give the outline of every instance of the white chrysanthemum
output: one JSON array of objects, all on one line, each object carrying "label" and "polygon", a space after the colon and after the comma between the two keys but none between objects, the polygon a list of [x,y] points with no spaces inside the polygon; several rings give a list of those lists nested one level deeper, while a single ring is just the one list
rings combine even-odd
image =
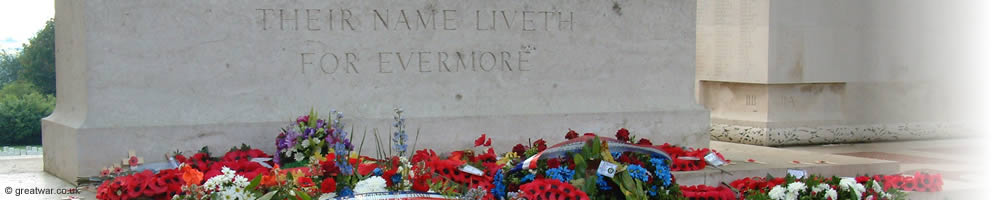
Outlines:
[{"label": "white chrysanthemum", "polygon": [[253,199],[249,193],[242,192],[242,188],[234,187],[228,187],[218,193],[224,198],[222,199],[231,200],[229,199],[236,200],[246,200]]},{"label": "white chrysanthemum", "polygon": [[310,143],[310,140],[306,139],[308,140],[302,140],[301,145],[300,143],[301,147],[302,148],[308,148]]},{"label": "white chrysanthemum", "polygon": [[893,195],[889,193],[884,191],[882,187],[877,181],[873,181],[873,187],[876,192],[883,198],[881,199],[892,199]]},{"label": "white chrysanthemum", "polygon": [[862,198],[861,193],[865,190],[864,186],[856,182],[857,181],[853,178],[843,178],[842,180],[841,178],[839,185],[843,191],[853,191],[854,195],[857,199],[861,199]]},{"label": "white chrysanthemum", "polygon": [[838,199],[838,196],[837,191],[832,189],[833,188],[828,188],[825,193],[824,197],[825,199],[836,200]]},{"label": "white chrysanthemum", "polygon": [[787,189],[786,195],[786,199],[798,199],[798,197],[799,193],[803,191],[807,188],[805,184],[797,181],[790,184],[789,185]]},{"label": "white chrysanthemum", "polygon": [[305,158],[303,154],[300,152],[296,152],[294,156],[294,159],[297,161],[301,161]]},{"label": "white chrysanthemum", "polygon": [[368,178],[357,183],[354,189],[354,194],[359,194],[377,192],[386,192],[386,185],[387,187],[386,181],[382,178],[377,176],[373,176]]},{"label": "white chrysanthemum", "polygon": [[248,179],[242,176],[236,175],[234,171],[227,167],[223,167],[221,171],[223,173],[209,179],[203,186],[205,188],[210,192],[218,193],[222,199],[252,199],[252,195],[243,189],[249,185]]},{"label": "white chrysanthemum", "polygon": [[853,185],[857,183],[855,179],[851,178],[841,178],[839,184],[841,190],[846,191],[852,188]]},{"label": "white chrysanthemum", "polygon": [[207,180],[205,184],[203,186],[208,189],[211,190],[217,190],[221,187],[228,183],[232,181],[234,176],[235,176],[235,171],[234,171],[227,167],[222,167],[221,172],[223,173],[220,175],[218,175]]},{"label": "white chrysanthemum", "polygon": [[248,179],[242,176],[236,175],[233,179],[233,183],[236,187],[243,188],[244,188],[250,184]]},{"label": "white chrysanthemum", "polygon": [[797,193],[805,190],[806,189],[806,185],[804,183],[796,181],[788,185],[788,191]]},{"label": "white chrysanthemum", "polygon": [[867,190],[866,189],[865,186],[859,183],[856,183],[852,185],[852,189],[855,194],[856,197],[861,198],[863,192]]},{"label": "white chrysanthemum", "polygon": [[768,196],[772,199],[778,200],[782,200],[786,198],[786,189],[783,187],[779,185],[780,186],[776,186],[773,188],[768,192]]},{"label": "white chrysanthemum", "polygon": [[821,183],[817,185],[812,187],[812,191],[810,192],[820,193],[827,190],[831,188],[830,185],[829,185],[825,183]]}]

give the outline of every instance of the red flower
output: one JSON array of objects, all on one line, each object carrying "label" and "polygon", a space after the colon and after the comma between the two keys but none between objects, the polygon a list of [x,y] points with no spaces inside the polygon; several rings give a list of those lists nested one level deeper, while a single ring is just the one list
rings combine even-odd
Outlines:
[{"label": "red flower", "polygon": [[332,154],[327,154],[327,156],[326,161],[320,162],[320,168],[322,169],[323,173],[322,173],[324,176],[331,177],[337,176],[340,172],[340,169],[337,164],[335,158],[336,160],[335,155],[331,153]]},{"label": "red flower", "polygon": [[[125,193],[128,191],[123,191],[125,188],[125,177],[119,177],[114,179],[111,183],[107,185],[107,189],[104,191],[108,192],[103,196],[109,197],[104,199],[120,199],[124,198],[127,194]],[[97,191],[101,191],[100,187]]]},{"label": "red flower", "polygon": [[208,171],[204,175],[204,179],[207,180],[215,176],[223,174],[221,173],[222,167],[227,167],[235,171],[237,175],[252,179],[261,174],[269,173],[269,169],[263,166],[258,163],[245,160],[239,160],[237,161],[226,161],[218,162],[214,163]]},{"label": "red flower", "polygon": [[377,169],[377,165],[373,163],[363,163],[358,166],[358,173],[362,175],[368,175],[373,172],[376,167]]},{"label": "red flower", "polygon": [[[453,151],[451,154],[448,159],[451,160],[462,160],[465,158],[466,152],[464,151]],[[468,153],[471,154],[471,153],[472,152]]]},{"label": "red flower", "polygon": [[117,197],[113,197],[114,193],[110,189],[110,185],[114,183],[114,181],[105,181],[107,182],[103,182],[100,186],[99,185],[96,191],[96,198],[99,199],[120,199]]},{"label": "red flower", "polygon": [[627,142],[629,141],[630,133],[627,129],[622,128],[618,130],[616,134],[616,138],[620,141]]},{"label": "red flower", "polygon": [[494,151],[492,147],[490,148],[489,148],[487,152],[475,157],[473,161],[475,162],[492,163],[496,162],[497,161],[496,158],[497,156]]},{"label": "red flower", "polygon": [[518,144],[514,146],[511,151],[512,152],[516,153],[519,156],[523,156],[526,150],[525,146],[521,144]]},{"label": "red flower", "polygon": [[432,159],[438,159],[437,153],[432,150],[428,149],[423,149],[425,150],[420,150],[415,152],[415,153],[412,157],[412,162],[415,163],[423,162],[428,161]]},{"label": "red flower", "polygon": [[122,195],[127,197],[130,199],[134,199],[139,197],[143,195],[145,191],[147,180],[153,175],[151,171],[146,170],[142,172],[131,175],[126,177],[125,182],[126,186],[125,187],[127,195]]},{"label": "red flower", "polygon": [[211,167],[214,161],[210,160],[209,155],[206,153],[197,153],[193,155],[188,159],[188,164],[189,164],[194,168],[195,168],[204,173],[208,171]]},{"label": "red flower", "polygon": [[299,186],[302,187],[311,187],[315,186],[315,185],[312,179],[308,177],[299,177],[296,181]]},{"label": "red flower", "polygon": [[578,137],[578,133],[570,129],[569,132],[566,133],[564,137],[568,140],[574,139]]},{"label": "red flower", "polygon": [[542,140],[544,139],[539,139],[532,144],[537,148],[538,152],[542,152],[543,151],[547,148],[546,141]]},{"label": "red flower", "polygon": [[476,147],[481,146],[483,146],[486,141],[486,135],[484,134],[483,133],[480,137],[475,140],[475,145]]},{"label": "red flower", "polygon": [[641,160],[634,158],[630,152],[624,152],[626,153],[622,153],[619,160],[623,163],[634,164],[639,165],[645,167],[645,166]]},{"label": "red flower", "polygon": [[713,187],[704,185],[699,185],[695,186],[680,186],[681,192],[683,196],[689,199],[710,199],[731,200],[736,199],[735,196],[729,189],[722,186],[717,187]]},{"label": "red flower", "polygon": [[337,189],[337,185],[336,181],[332,178],[324,178],[326,179],[322,180],[321,187],[321,192],[324,193],[335,193]]},{"label": "red flower", "polygon": [[298,118],[297,118],[296,122],[299,123],[308,123],[310,119],[310,116],[309,115],[306,115],[302,116]]},{"label": "red flower", "polygon": [[914,177],[904,177],[902,183],[902,190],[911,191],[916,191],[915,189],[917,188],[916,181],[912,178]]},{"label": "red flower", "polygon": [[558,168],[560,165],[560,161],[556,158],[551,158],[546,161],[547,166],[546,164],[547,169],[548,168]]},{"label": "red flower", "polygon": [[138,158],[135,156],[131,156],[128,161],[130,167],[136,167],[138,164]]},{"label": "red flower", "polygon": [[589,200],[588,195],[571,184],[562,182],[554,179],[538,179],[529,183],[521,185],[519,188],[525,198],[529,200],[548,199],[572,199]]},{"label": "red flower", "polygon": [[184,156],[180,154],[176,154],[175,156],[174,154],[174,158],[176,162],[181,163],[185,163],[187,162],[187,158]]},{"label": "red flower", "polygon": [[858,176],[856,177],[855,178],[856,182],[863,184],[868,182],[871,179],[867,176]]},{"label": "red flower", "polygon": [[448,179],[457,183],[464,184],[472,183],[476,177],[483,178],[475,175],[475,177],[471,174],[460,171],[459,167],[465,164],[463,161],[457,160],[453,160],[449,159],[447,160],[435,160],[430,162],[429,165],[439,177]]},{"label": "red flower", "polygon": [[412,185],[413,183],[412,189],[415,191],[422,192],[426,192],[430,189],[429,186],[428,182],[432,175],[428,174],[422,174],[424,175],[419,175],[414,177],[412,180]]},{"label": "red flower", "polygon": [[650,145],[650,146],[652,145],[651,141],[645,138],[643,138],[638,141],[639,146],[640,145]]},{"label": "red flower", "polygon": [[933,174],[935,175],[931,175],[927,178],[931,179],[930,186],[932,191],[941,191],[943,186],[942,175],[940,174]]},{"label": "red flower", "polygon": [[271,156],[258,149],[252,149],[248,150],[234,150],[226,153],[221,159],[221,161],[249,160],[255,158],[270,158]]},{"label": "red flower", "polygon": [[167,191],[167,181],[170,177],[166,175],[159,175],[156,177],[147,179],[145,185],[144,189],[143,196],[151,197],[160,194],[165,194]]},{"label": "red flower", "polygon": [[385,180],[387,185],[390,185],[397,184],[392,181],[392,176],[397,174],[397,168],[393,168],[390,170],[384,171],[381,177]]}]

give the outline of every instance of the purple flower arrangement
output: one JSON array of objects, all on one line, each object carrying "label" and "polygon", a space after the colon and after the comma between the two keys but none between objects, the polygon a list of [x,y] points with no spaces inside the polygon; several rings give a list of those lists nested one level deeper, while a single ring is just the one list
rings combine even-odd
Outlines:
[{"label": "purple flower arrangement", "polygon": [[353,149],[351,142],[342,122],[343,114],[332,109],[326,120],[320,119],[314,111],[310,111],[307,115],[300,116],[293,123],[282,129],[275,140],[277,151],[274,155],[274,161],[281,164],[285,167],[293,167],[304,166],[313,160],[322,159],[322,155],[333,153],[338,156],[338,161],[345,162],[343,171],[350,171],[350,166],[346,164],[346,158]]}]

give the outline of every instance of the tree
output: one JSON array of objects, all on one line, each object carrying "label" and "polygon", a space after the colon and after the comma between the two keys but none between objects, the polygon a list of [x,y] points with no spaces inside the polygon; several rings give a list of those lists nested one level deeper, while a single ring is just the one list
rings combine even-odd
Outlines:
[{"label": "tree", "polygon": [[18,59],[17,51],[11,52],[4,50],[0,52],[0,89],[7,84],[14,82],[17,78],[19,72],[21,68],[21,65]]},{"label": "tree", "polygon": [[23,81],[14,81],[3,86],[0,90],[0,95],[6,95],[23,96],[34,93],[38,93],[38,89],[31,83]]},{"label": "tree", "polygon": [[21,65],[21,69],[18,73],[18,79],[34,84],[43,94],[55,94],[56,90],[55,67],[55,37],[54,19],[51,19],[46,22],[46,26],[36,34],[37,35],[29,40],[29,44],[25,45],[18,59]]},{"label": "tree", "polygon": [[40,119],[50,114],[54,108],[55,98],[51,95],[45,95],[35,92],[21,96],[4,94],[0,94],[0,145],[25,144],[29,144],[34,145],[41,144],[41,124]]}]

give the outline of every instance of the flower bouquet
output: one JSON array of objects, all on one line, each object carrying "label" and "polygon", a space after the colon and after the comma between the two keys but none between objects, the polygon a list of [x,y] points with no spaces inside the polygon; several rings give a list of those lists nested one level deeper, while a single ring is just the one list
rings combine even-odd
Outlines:
[{"label": "flower bouquet", "polygon": [[332,109],[326,120],[320,119],[314,111],[309,112],[309,114],[299,117],[291,124],[287,127],[282,129],[276,138],[275,143],[277,151],[274,155],[274,161],[281,164],[281,166],[287,168],[302,167],[307,165],[311,162],[316,162],[325,155],[329,153],[336,153],[339,162],[346,162],[346,157],[349,152],[353,150],[353,146],[347,132],[344,131],[344,126],[341,122],[343,114]]},{"label": "flower bouquet", "polygon": [[[242,195],[242,193],[231,193],[236,190],[231,188],[232,184],[242,184],[246,177],[255,177],[268,171],[268,162],[254,159],[271,157],[258,149],[256,149],[243,145],[239,148],[235,147],[221,157],[212,157],[208,150],[204,148],[190,157],[186,157],[178,152],[170,158],[179,163],[178,168],[149,169],[127,174],[111,174],[112,178],[100,184],[97,188],[97,199],[168,199],[175,198],[180,195],[193,195],[209,193],[219,195]],[[192,188],[203,188],[215,188],[208,192]],[[228,189],[214,183],[228,182],[224,184]],[[214,177],[223,177],[213,181]]]},{"label": "flower bouquet", "polygon": [[[554,180],[574,186],[589,198],[600,199],[684,199],[670,172],[671,156],[649,144],[647,139],[641,139],[641,144],[635,143],[635,138],[629,136],[628,130],[620,129],[615,138],[599,137],[591,132],[580,136],[571,130],[566,134],[567,141],[548,147],[543,139],[532,142],[529,148],[519,144],[508,154],[504,156],[504,160],[511,160],[503,164],[503,170],[507,172],[498,184],[510,186],[531,184],[536,181],[552,182]],[[532,197],[532,192],[521,190],[507,196]],[[566,190],[556,194],[571,195],[574,190]],[[503,193],[498,192],[494,194],[498,199]]]},{"label": "flower bouquet", "polygon": [[883,188],[879,182],[864,176],[856,177],[852,178],[848,177],[822,177],[814,175],[800,179],[788,175],[783,178],[762,178],[758,177],[741,179],[734,181],[730,184],[739,191],[743,198],[741,199],[759,199],[790,200],[801,199],[805,200],[812,199],[830,199],[834,200],[839,199],[864,200],[873,199],[905,199],[905,194],[898,190]]}]

